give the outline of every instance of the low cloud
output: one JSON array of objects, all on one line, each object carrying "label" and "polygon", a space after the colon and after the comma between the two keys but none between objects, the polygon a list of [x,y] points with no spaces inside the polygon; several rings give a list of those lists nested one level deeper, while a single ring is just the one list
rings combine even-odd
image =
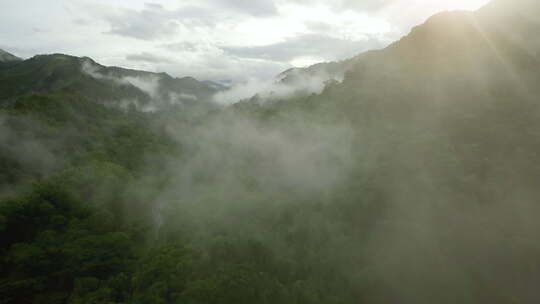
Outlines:
[{"label": "low cloud", "polygon": [[[33,136],[29,136],[29,130],[42,130],[47,127],[37,121],[27,117],[12,115],[7,115],[4,113],[0,113],[0,159],[4,165],[14,166],[16,168],[26,168],[18,174],[27,174],[42,177],[48,176],[63,165],[64,161],[60,155],[62,150],[58,149],[60,146],[57,138],[36,138]],[[6,174],[5,172],[0,172],[0,197],[11,194],[16,188],[12,183],[17,181],[17,175]],[[58,138],[63,138],[68,136],[68,131],[66,131]]]},{"label": "low cloud", "polygon": [[111,81],[120,85],[131,85],[146,93],[146,94],[152,98],[158,98],[159,92],[159,77],[154,75],[149,75],[137,77],[133,76],[123,77],[118,77],[106,74],[103,74],[99,72],[100,67],[94,64],[89,61],[85,61],[82,66],[82,71],[87,74],[96,79],[99,79]]},{"label": "low cloud", "polygon": [[149,98],[148,100],[126,99],[113,101],[113,104],[126,111],[132,107],[142,112],[154,112],[172,106],[182,105],[188,102],[195,102],[200,100],[196,95],[183,92],[173,91],[161,85],[163,79],[161,75],[148,73],[126,76],[120,76],[114,75],[108,72],[102,67],[88,60],[83,63],[82,68],[82,72],[96,79],[107,81],[111,82],[119,86],[133,86],[146,94]]},{"label": "low cloud", "polygon": [[353,40],[341,39],[319,34],[307,34],[288,39],[286,41],[264,46],[241,47],[231,46],[222,48],[227,54],[244,58],[261,58],[274,61],[291,61],[300,57],[310,57],[321,58],[324,60],[336,60],[351,57],[370,49],[379,48],[383,46],[383,42],[375,38],[367,36],[365,40]]},{"label": "low cloud", "polygon": [[126,56],[126,59],[130,61],[135,61],[149,63],[174,63],[171,59],[155,55],[148,52],[141,52],[143,53],[135,54],[131,54]]},{"label": "low cloud", "polygon": [[[219,92],[214,97],[214,101],[220,104],[228,105],[236,103],[240,101],[255,97],[262,102],[269,100],[286,98],[297,95],[320,94],[323,90],[329,81],[343,81],[342,75],[332,74],[321,71],[315,74],[301,73],[295,73],[294,77],[287,81],[282,81],[281,79],[267,80],[263,80],[251,79],[246,82],[236,85],[228,90]],[[294,70],[288,73],[293,73],[297,70]]]}]

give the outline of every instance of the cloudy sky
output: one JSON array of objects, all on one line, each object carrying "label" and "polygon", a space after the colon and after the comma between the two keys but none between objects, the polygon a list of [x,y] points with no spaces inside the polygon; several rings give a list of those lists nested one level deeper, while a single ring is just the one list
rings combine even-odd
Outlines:
[{"label": "cloudy sky", "polygon": [[194,76],[200,79],[241,81],[250,78],[269,78],[293,66],[304,66],[318,62],[344,59],[369,49],[381,48],[409,31],[410,27],[423,21],[437,11],[456,9],[477,9],[489,0],[48,0],[0,0],[0,48],[25,58],[42,53],[62,53],[91,57],[103,64],[170,73],[175,76]]}]

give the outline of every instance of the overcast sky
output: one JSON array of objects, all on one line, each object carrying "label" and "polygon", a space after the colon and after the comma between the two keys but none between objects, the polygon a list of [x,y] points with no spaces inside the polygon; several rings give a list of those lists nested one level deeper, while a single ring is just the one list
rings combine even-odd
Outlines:
[{"label": "overcast sky", "polygon": [[25,58],[44,53],[64,53],[79,56],[88,56],[103,64],[170,73],[175,76],[193,76],[200,79],[241,81],[250,78],[269,78],[293,66],[304,66],[318,62],[344,59],[370,49],[380,48],[406,34],[412,26],[422,22],[435,12],[452,9],[477,9],[489,0],[154,0],[0,0],[0,48]]}]

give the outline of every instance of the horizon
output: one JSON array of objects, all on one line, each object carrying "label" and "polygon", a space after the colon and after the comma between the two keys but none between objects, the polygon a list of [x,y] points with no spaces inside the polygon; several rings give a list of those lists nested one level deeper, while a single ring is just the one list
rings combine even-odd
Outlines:
[{"label": "horizon", "polygon": [[[195,2],[187,0],[175,5],[175,1],[162,0],[158,1],[62,1],[54,5],[40,6],[45,3],[33,1],[35,5],[21,4],[11,0],[7,0],[0,11],[0,26],[15,30],[0,34],[0,48],[14,55],[25,59],[42,54],[64,54],[79,57],[88,57],[105,66],[113,66],[159,73],[166,73],[174,77],[190,77],[227,84],[258,80],[271,79],[280,73],[292,68],[300,68],[323,62],[341,61],[370,50],[383,48],[407,34],[414,25],[420,24],[435,13],[451,10],[475,10],[490,2],[486,0],[465,1],[391,0],[368,1],[351,5],[350,1],[343,0],[330,6],[323,1],[283,0],[258,0],[247,6],[235,1],[226,3],[218,0],[211,0]],[[42,19],[36,20],[35,15],[47,15]],[[225,21],[218,24],[213,19]],[[27,10],[32,6],[32,14]],[[88,41],[94,42],[88,47]]]}]

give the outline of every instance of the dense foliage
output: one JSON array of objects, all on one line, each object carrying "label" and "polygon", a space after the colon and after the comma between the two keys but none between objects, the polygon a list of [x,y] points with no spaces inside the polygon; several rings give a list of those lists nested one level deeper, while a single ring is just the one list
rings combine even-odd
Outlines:
[{"label": "dense foliage", "polygon": [[[73,94],[60,92],[53,94],[28,95],[2,107],[2,180],[4,198],[0,206],[1,290],[3,303],[302,303],[353,302],[357,292],[352,281],[341,273],[342,269],[334,267],[339,257],[329,259],[327,244],[343,224],[366,225],[367,220],[356,224],[350,216],[364,205],[352,206],[349,198],[343,198],[343,205],[325,205],[326,198],[308,203],[299,201],[294,192],[279,196],[269,193],[260,196],[249,187],[256,187],[256,171],[231,172],[243,175],[227,193],[222,192],[220,181],[209,176],[217,173],[205,168],[188,169],[199,179],[194,185],[207,196],[188,206],[175,201],[176,190],[168,183],[178,175],[167,170],[165,166],[178,163],[187,166],[200,153],[199,149],[214,148],[208,141],[202,146],[183,148],[192,138],[176,139],[165,132],[163,122],[173,116],[187,134],[209,126],[195,126],[194,118],[201,114],[209,121],[221,120],[231,110],[195,109],[193,113],[177,112],[158,115],[122,111],[93,103]],[[315,223],[302,224],[303,217],[327,225],[336,220],[339,226],[317,228]],[[156,211],[157,197],[170,190],[162,209]],[[218,207],[229,199],[242,198],[246,201]],[[229,222],[236,216],[243,216],[242,223]],[[284,251],[278,252],[276,238]],[[250,165],[242,160],[238,165]],[[160,212],[161,221],[154,218]]]},{"label": "dense foliage", "polygon": [[[215,303],[223,304],[440,303],[538,303],[537,283],[540,279],[540,252],[538,214],[540,166],[539,114],[540,54],[534,40],[520,41],[538,25],[521,16],[527,11],[509,11],[502,0],[473,15],[462,12],[439,14],[384,51],[366,53],[347,63],[353,65],[343,82],[330,82],[320,95],[263,100],[258,97],[227,107],[203,103],[172,105],[165,111],[145,113],[97,98],[104,96],[137,98],[142,92],[80,73],[80,59],[55,55],[0,65],[0,263],[0,303]],[[501,24],[511,24],[515,33],[501,30]]]}]

